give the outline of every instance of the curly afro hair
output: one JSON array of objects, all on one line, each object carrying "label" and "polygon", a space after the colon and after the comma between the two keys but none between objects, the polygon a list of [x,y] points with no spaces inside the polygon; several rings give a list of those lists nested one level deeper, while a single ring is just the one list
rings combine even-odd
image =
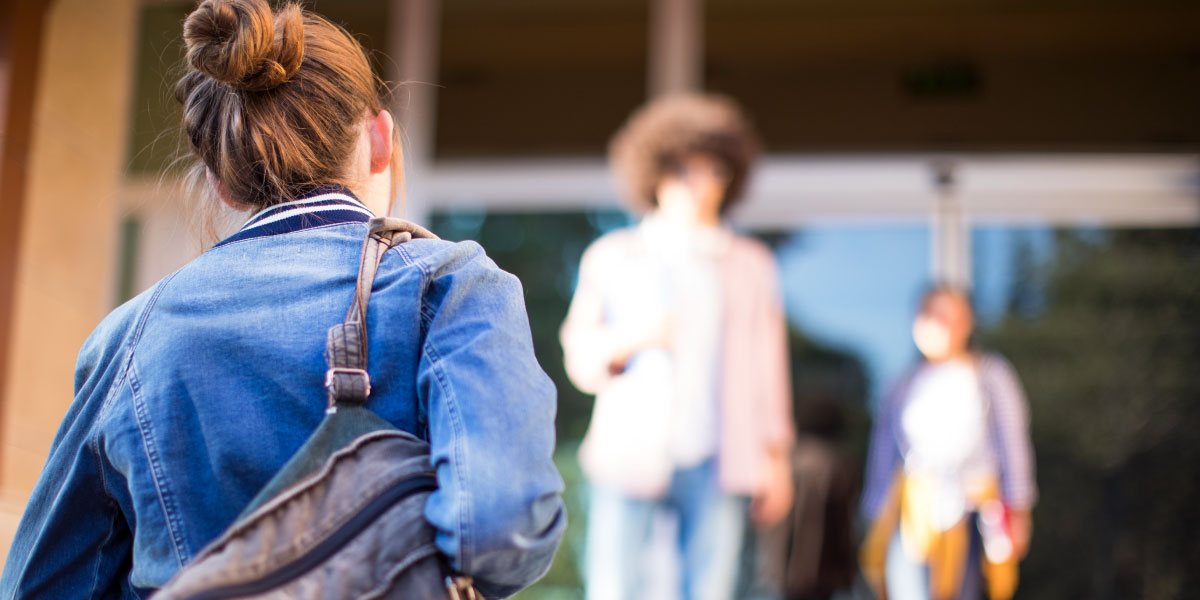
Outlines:
[{"label": "curly afro hair", "polygon": [[650,211],[657,205],[656,190],[663,177],[679,169],[687,157],[699,154],[709,156],[721,163],[728,170],[729,180],[721,208],[722,215],[741,198],[753,164],[760,151],[760,142],[750,123],[738,105],[727,97],[703,94],[681,94],[656,99],[636,111],[610,141],[609,160],[622,188],[628,205],[638,214]]}]

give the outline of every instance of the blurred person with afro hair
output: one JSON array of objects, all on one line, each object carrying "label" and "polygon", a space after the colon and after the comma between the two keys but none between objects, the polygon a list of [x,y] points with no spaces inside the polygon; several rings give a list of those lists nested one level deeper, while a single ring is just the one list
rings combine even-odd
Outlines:
[{"label": "blurred person with afro hair", "polygon": [[785,328],[775,262],[769,250],[756,240],[733,233],[723,219],[741,198],[760,148],[757,135],[735,102],[719,96],[688,94],[663,97],[636,111],[611,141],[610,160],[629,208],[642,218],[636,225],[606,234],[591,244],[582,258],[577,288],[561,332],[568,375],[580,390],[597,396],[593,416],[579,453],[591,485],[586,567],[588,600],[628,599],[645,595],[641,567],[655,511],[665,510],[678,517],[682,597],[691,600],[733,597],[747,512],[760,527],[777,523],[791,507],[792,491],[788,457],[794,440]]}]

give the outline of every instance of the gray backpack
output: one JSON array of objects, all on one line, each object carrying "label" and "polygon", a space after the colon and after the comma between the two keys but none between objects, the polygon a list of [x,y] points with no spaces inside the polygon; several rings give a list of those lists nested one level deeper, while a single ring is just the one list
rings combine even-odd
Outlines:
[{"label": "gray backpack", "polygon": [[437,237],[417,225],[399,219],[373,218],[364,244],[354,299],[344,322],[329,329],[326,346],[328,405],[325,418],[308,440],[250,503],[237,520],[154,595],[155,600],[213,600],[230,598],[459,600],[482,599],[467,577],[453,575],[434,543],[435,529],[423,518],[427,497],[437,486],[426,442],[398,429],[365,407],[371,389],[367,370],[367,305],[378,266],[385,251],[414,237]]}]

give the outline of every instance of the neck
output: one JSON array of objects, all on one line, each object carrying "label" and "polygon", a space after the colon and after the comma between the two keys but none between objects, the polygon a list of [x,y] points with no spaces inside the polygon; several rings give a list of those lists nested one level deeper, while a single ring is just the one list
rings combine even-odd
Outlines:
[{"label": "neck", "polygon": [[953,362],[967,362],[970,358],[970,352],[965,349],[942,357],[934,358],[926,357],[927,361],[932,364],[945,364]]},{"label": "neck", "polygon": [[716,226],[720,224],[719,214],[715,212],[709,212],[697,209],[696,204],[692,202],[660,202],[659,207],[652,213],[664,221],[686,226]]},{"label": "neck", "polygon": [[388,177],[374,175],[361,185],[350,188],[361,202],[378,217],[390,216],[391,198],[390,172]]}]

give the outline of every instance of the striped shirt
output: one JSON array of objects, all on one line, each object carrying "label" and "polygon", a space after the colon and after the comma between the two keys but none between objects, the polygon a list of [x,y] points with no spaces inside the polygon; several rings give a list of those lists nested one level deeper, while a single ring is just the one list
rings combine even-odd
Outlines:
[{"label": "striped shirt", "polygon": [[[1026,398],[1016,373],[1008,361],[996,354],[982,354],[977,357],[976,366],[987,418],[988,443],[996,460],[1002,500],[1011,508],[1020,510],[1032,508],[1037,496],[1032,445],[1029,436],[1029,416]],[[911,397],[910,388],[917,369],[913,369],[887,394],[877,408],[870,444],[861,513],[870,520],[874,520],[882,508],[897,470],[902,467],[905,454],[909,447],[902,428],[901,418]]]}]

